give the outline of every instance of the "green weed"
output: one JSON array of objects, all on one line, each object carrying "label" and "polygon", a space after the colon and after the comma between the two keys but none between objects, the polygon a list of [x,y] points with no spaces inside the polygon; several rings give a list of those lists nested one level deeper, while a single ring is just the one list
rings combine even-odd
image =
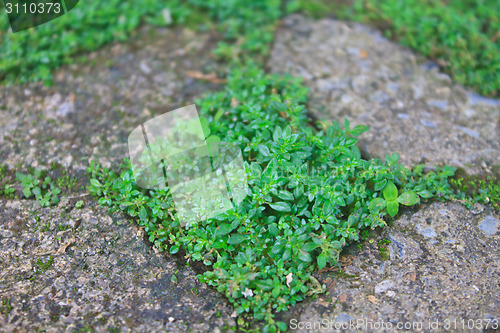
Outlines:
[{"label": "green weed", "polygon": [[459,169],[456,176],[452,179],[450,179],[450,183],[455,190],[456,191],[461,194],[458,198],[463,200],[463,203],[468,207],[473,207],[474,203],[490,204],[497,209],[500,209],[500,168],[496,166],[494,174],[485,176],[480,175],[470,176],[466,174],[464,170]]},{"label": "green weed", "polygon": [[41,259],[38,259],[35,264],[37,269],[35,271],[33,276],[31,276],[30,281],[34,282],[35,280],[36,282],[36,277],[49,269],[52,265],[53,261],[53,257],[51,256],[49,256],[48,260],[45,261]]},{"label": "green weed", "polygon": [[36,168],[27,174],[23,174],[19,172],[16,173],[16,177],[23,188],[23,194],[25,198],[30,198],[35,197],[36,199],[42,207],[47,207],[58,204],[60,200],[58,195],[62,192],[56,185],[52,178],[46,175],[44,171]]},{"label": "green weed", "polygon": [[346,244],[357,241],[361,231],[386,225],[386,221],[397,214],[401,205],[413,206],[423,199],[440,198],[451,198],[453,191],[447,180],[454,175],[454,168],[446,167],[424,174],[422,165],[410,170],[397,163],[398,155],[388,156],[384,162],[377,159],[366,160],[362,158],[357,146],[358,136],[369,129],[365,126],[351,127],[347,120],[341,127],[338,123],[309,124],[305,107],[307,91],[297,79],[264,74],[260,69],[250,66],[244,70],[234,70],[224,91],[207,95],[197,102],[201,115],[210,126],[210,133],[223,141],[237,143],[243,152],[250,190],[245,200],[236,208],[218,216],[183,228],[175,217],[175,211],[169,189],[157,190],[145,190],[136,186],[128,159],[122,166],[119,174],[93,163],[87,170],[91,178],[88,190],[112,211],[122,211],[135,218],[148,234],[150,240],[157,248],[174,254],[181,253],[188,263],[199,262],[211,269],[197,276],[199,280],[212,286],[225,295],[234,304],[237,314],[265,322],[264,332],[286,331],[286,324],[275,321],[274,314],[287,309],[307,296],[323,292],[324,288],[311,274],[315,270],[331,265],[338,265],[338,256]]}]

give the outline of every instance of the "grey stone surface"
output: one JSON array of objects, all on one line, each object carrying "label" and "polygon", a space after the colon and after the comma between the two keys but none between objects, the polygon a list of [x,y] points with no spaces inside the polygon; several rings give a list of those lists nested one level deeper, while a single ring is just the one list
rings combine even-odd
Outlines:
[{"label": "grey stone surface", "polygon": [[412,52],[386,39],[377,31],[362,25],[327,19],[312,21],[296,14],[284,20],[283,27],[277,34],[271,58],[268,65],[272,72],[287,73],[302,77],[311,89],[309,109],[315,117],[342,122],[347,117],[353,125],[366,124],[372,129],[361,136],[361,148],[369,156],[384,159],[386,155],[396,152],[400,154],[402,162],[408,166],[418,163],[433,164],[449,164],[465,168],[469,173],[488,172],[491,166],[500,164],[500,101],[479,96],[451,82],[448,76],[439,72],[435,66],[430,66]]},{"label": "grey stone surface", "polygon": [[[309,107],[312,117],[340,121],[347,117],[353,125],[366,124],[372,128],[359,140],[365,156],[382,158],[394,152],[399,153],[404,164],[408,166],[423,163],[429,166],[448,164],[464,168],[470,173],[490,173],[491,166],[500,165],[500,101],[482,97],[455,84],[434,65],[421,59],[412,52],[382,37],[379,32],[359,24],[326,19],[314,21],[295,15],[285,19],[276,39],[268,66],[272,72],[300,76],[311,89]],[[327,286],[328,293],[309,303],[301,303],[281,317],[299,332],[330,332],[357,331],[361,332],[432,331],[482,332],[491,330],[484,329],[489,320],[500,319],[500,239],[497,231],[498,213],[485,206],[470,211],[455,203],[434,203],[405,212],[392,224],[359,248],[351,245],[342,255],[342,272],[329,268],[315,276]],[[446,324],[472,319],[480,323],[473,326],[459,325],[446,330]],[[341,322],[356,323],[342,331]],[[405,330],[397,329],[398,324],[414,325]],[[391,240],[390,244],[379,243],[381,239]]]},{"label": "grey stone surface", "polygon": [[[488,207],[478,214],[455,203],[434,203],[422,206],[419,211],[405,211],[393,224],[374,234],[359,247],[352,245],[346,250],[341,258],[342,274],[336,269],[327,269],[314,275],[325,284],[329,293],[311,301],[299,304],[288,313],[282,314],[282,319],[297,327],[296,332],[397,332],[401,331],[416,332],[492,332],[492,320],[500,320],[500,234],[486,236],[477,226],[482,220],[499,218],[499,214]],[[431,227],[436,231],[435,242],[418,232],[419,223]],[[377,242],[383,239],[393,240],[387,247],[390,254],[387,261],[380,254],[381,245]],[[447,330],[445,324],[455,321],[461,323],[463,319],[466,323]],[[354,323],[346,330],[334,329],[343,322]],[[397,330],[397,325],[412,325],[411,329]],[[312,325],[317,322],[317,329],[306,329],[308,323]],[[467,326],[467,320],[475,319],[475,324]],[[439,324],[436,329],[429,328],[434,322]],[[491,330],[484,329],[489,321]],[[302,322],[302,329],[298,328],[298,322]],[[478,323],[484,324],[481,329]]]},{"label": "grey stone surface", "polygon": [[387,291],[394,286],[394,285],[393,281],[389,280],[384,280],[375,286],[374,291],[376,293],[382,293]]},{"label": "grey stone surface", "polygon": [[[180,260],[156,252],[147,241],[143,230],[119,214],[111,215],[92,202],[82,209],[76,209],[68,200],[64,200],[56,207],[41,209],[35,201],[8,201],[0,199],[0,307],[0,332],[32,332],[44,329],[48,332],[66,332],[85,331],[108,332],[112,327],[121,332],[138,331],[142,332],[165,331],[173,332],[198,331],[210,332],[216,327],[231,325],[231,309],[223,296],[196,280],[195,271]],[[48,262],[51,257],[53,262],[47,268],[39,263]]]},{"label": "grey stone surface", "polygon": [[487,236],[491,236],[497,233],[498,229],[499,221],[498,219],[492,216],[486,216],[484,220],[480,222],[478,226],[481,231]]},{"label": "grey stone surface", "polygon": [[0,86],[0,161],[13,167],[19,164],[36,167],[54,162],[80,171],[87,166],[90,159],[96,160],[107,166],[115,165],[128,156],[127,137],[136,126],[155,116],[185,105],[192,104],[202,91],[220,87],[189,77],[189,70],[210,73],[216,70],[208,54],[216,39],[209,34],[200,34],[187,29],[153,29],[145,27],[125,44],[117,43],[88,55],[86,64],[73,64],[55,73],[54,84],[50,87],[38,82],[21,86]]}]

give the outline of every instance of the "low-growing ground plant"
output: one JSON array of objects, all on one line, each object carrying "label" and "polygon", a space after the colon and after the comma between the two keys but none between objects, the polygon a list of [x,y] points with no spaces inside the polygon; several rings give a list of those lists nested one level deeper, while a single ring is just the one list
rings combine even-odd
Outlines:
[{"label": "low-growing ground plant", "polygon": [[490,204],[497,209],[500,209],[500,167],[496,166],[493,170],[493,173],[489,175],[479,175],[471,176],[467,175],[463,169],[458,170],[454,178],[449,181],[455,191],[461,193],[460,198],[465,206],[471,208],[477,203],[484,204]]},{"label": "low-growing ground plant", "polygon": [[46,207],[57,204],[60,200],[59,195],[61,191],[56,185],[56,183],[51,177],[46,175],[45,171],[40,169],[36,169],[26,175],[17,171],[16,176],[23,189],[22,191],[24,198],[30,198],[34,197],[42,207]]},{"label": "low-growing ground plant", "polygon": [[286,323],[275,321],[274,315],[310,295],[323,292],[324,288],[311,273],[328,265],[338,265],[338,256],[345,245],[358,240],[362,231],[384,226],[402,207],[418,204],[421,200],[451,198],[454,194],[447,180],[454,175],[455,168],[450,167],[438,168],[433,172],[424,173],[422,165],[410,170],[397,163],[398,156],[394,154],[387,157],[386,161],[363,159],[357,146],[357,137],[369,128],[362,125],[351,127],[348,121],[341,125],[335,122],[315,125],[309,122],[305,106],[307,91],[297,79],[264,74],[260,69],[248,66],[244,72],[236,70],[231,74],[225,91],[209,94],[197,102],[202,117],[208,120],[210,131],[224,141],[238,144],[243,152],[249,187],[248,196],[239,206],[214,218],[183,227],[175,217],[175,208],[168,188],[160,190],[145,190],[136,185],[129,161],[125,160],[118,174],[94,163],[87,169],[91,178],[88,190],[112,211],[121,211],[136,219],[148,234],[150,240],[158,250],[182,254],[188,263],[199,262],[206,266],[206,271],[198,276],[199,280],[212,286],[225,295],[234,306],[238,315],[264,322],[263,332],[286,331]]}]

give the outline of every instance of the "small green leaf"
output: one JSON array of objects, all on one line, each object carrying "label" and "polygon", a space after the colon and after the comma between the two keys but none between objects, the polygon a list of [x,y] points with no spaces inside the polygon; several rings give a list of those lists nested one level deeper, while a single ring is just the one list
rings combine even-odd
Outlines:
[{"label": "small green leaf", "polygon": [[293,194],[287,191],[281,190],[280,190],[277,195],[280,199],[284,200],[293,201],[294,199],[294,198]]},{"label": "small green leaf", "polygon": [[205,141],[207,142],[205,143],[216,143],[221,142],[221,138],[219,136],[215,135],[210,135],[212,136],[207,137]]},{"label": "small green leaf", "polygon": [[284,262],[290,259],[291,257],[291,251],[288,247],[288,249],[284,249],[286,250],[284,251],[282,259]]},{"label": "small green leaf", "polygon": [[387,211],[391,217],[393,217],[397,214],[399,209],[399,205],[397,201],[395,200],[391,201],[388,201],[387,204]]},{"label": "small green leaf", "polygon": [[404,191],[397,199],[397,201],[400,203],[408,206],[417,204],[418,202],[418,197],[416,193],[411,191]]},{"label": "small green leaf", "polygon": [[299,253],[299,259],[305,262],[310,262],[312,259],[310,254],[309,253],[302,250],[300,250]]},{"label": "small green leaf", "polygon": [[285,202],[279,202],[271,204],[270,203],[270,207],[277,211],[282,212],[290,212],[291,210],[291,206],[289,203]]},{"label": "small green leaf", "polygon": [[374,186],[374,190],[376,191],[380,191],[381,190],[385,187],[387,183],[387,179],[382,179],[384,180],[377,181]]},{"label": "small green leaf", "polygon": [[279,297],[280,293],[280,289],[279,287],[275,287],[272,291],[272,294],[274,298],[275,298]]},{"label": "small green leaf", "polygon": [[287,111],[287,105],[278,101],[271,101],[270,106],[276,110],[282,112]]},{"label": "small green leaf", "polygon": [[282,244],[276,243],[271,250],[272,253],[274,254],[278,254],[282,252],[283,248]]},{"label": "small green leaf", "polygon": [[348,119],[346,118],[345,117],[344,124],[344,129],[347,133],[349,131],[350,127],[350,123]]},{"label": "small green leaf", "polygon": [[354,136],[358,136],[367,131],[370,129],[368,126],[364,125],[360,125],[356,126],[352,129],[350,134]]},{"label": "small green leaf", "polygon": [[391,156],[386,156],[386,161],[391,163],[395,163],[400,159],[400,155],[396,153],[392,153]]},{"label": "small green leaf", "polygon": [[381,211],[386,206],[386,202],[384,199],[380,198],[375,198],[370,202],[369,207],[368,207],[370,211]]},{"label": "small green leaf", "polygon": [[384,196],[387,201],[391,201],[396,200],[398,196],[398,192],[397,188],[392,181],[389,181],[383,190],[383,194]]},{"label": "small green leaf", "polygon": [[221,108],[221,109],[218,110],[214,117],[214,121],[216,122],[224,115],[225,111],[225,110]]},{"label": "small green leaf", "polygon": [[280,127],[276,127],[274,132],[273,135],[273,139],[275,142],[279,140],[281,138],[282,134],[282,129]]},{"label": "small green leaf", "polygon": [[322,253],[317,257],[318,269],[322,270],[325,266],[326,267],[327,262],[327,258],[325,254]]},{"label": "small green leaf", "polygon": [[100,183],[97,179],[90,179],[90,184],[95,187],[101,187],[102,185]]},{"label": "small green leaf", "polygon": [[419,190],[418,195],[421,197],[425,199],[431,198],[433,196],[431,192],[427,190],[422,190],[424,191],[420,191]]},{"label": "small green leaf", "polygon": [[333,211],[334,210],[334,206],[331,204],[330,200],[327,200],[323,205],[323,214],[326,216],[330,215]]},{"label": "small green leaf", "polygon": [[280,234],[280,232],[278,228],[277,228],[275,224],[271,224],[268,229],[270,234],[273,236],[276,236]]},{"label": "small green leaf", "polygon": [[231,235],[228,241],[228,244],[233,244],[233,245],[241,243],[244,241],[245,241],[246,237],[240,234],[235,234],[237,235]]},{"label": "small green leaf", "polygon": [[215,233],[215,236],[222,236],[227,234],[231,232],[233,229],[231,224],[222,224],[218,226]]},{"label": "small green leaf", "polygon": [[31,195],[31,191],[29,187],[25,187],[23,190],[23,193],[26,198],[29,198]]},{"label": "small green leaf", "polygon": [[287,327],[286,323],[279,321],[277,322],[276,323],[276,324],[279,330],[283,332],[286,332],[288,327]]},{"label": "small green leaf", "polygon": [[209,121],[204,117],[199,117],[199,121],[201,125],[203,132],[206,138],[207,137],[211,134],[211,131],[209,125]]},{"label": "small green leaf", "polygon": [[269,290],[273,289],[274,285],[273,286],[273,281],[270,279],[266,279],[264,280],[255,280],[255,283],[260,289],[265,290]]},{"label": "small green leaf", "polygon": [[302,248],[303,251],[307,252],[311,252],[317,248],[318,246],[318,245],[312,242],[309,242],[305,244]]},{"label": "small green leaf", "polygon": [[266,156],[264,157],[270,156],[270,152],[268,147],[264,145],[260,145],[259,147],[258,145],[258,150],[261,155]]},{"label": "small green leaf", "polygon": [[172,254],[176,254],[179,250],[179,246],[175,245],[173,246],[171,246],[169,251],[171,255]]},{"label": "small green leaf", "polygon": [[146,220],[147,216],[147,211],[145,207],[143,206],[141,206],[139,210],[139,214],[138,215],[141,220]]}]

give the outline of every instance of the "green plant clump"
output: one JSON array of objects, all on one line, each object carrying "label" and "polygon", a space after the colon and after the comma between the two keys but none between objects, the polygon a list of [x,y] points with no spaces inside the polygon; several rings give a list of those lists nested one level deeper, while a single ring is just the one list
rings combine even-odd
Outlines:
[{"label": "green plant clump", "polygon": [[483,95],[500,96],[500,7],[497,0],[453,0],[449,1],[421,0],[355,0],[353,5],[338,13],[343,17],[367,23],[373,23],[385,30],[387,36],[396,39],[401,43],[412,48],[433,59],[437,60],[438,64],[458,82],[473,88]]},{"label": "green plant clump", "polygon": [[0,165],[0,196],[3,196],[10,199],[15,198],[15,189],[12,184],[10,184],[11,179],[10,175],[11,173],[8,166],[6,165]]},{"label": "green plant clump", "polygon": [[136,185],[128,159],[122,166],[119,174],[92,163],[88,170],[91,178],[88,190],[113,211],[121,211],[136,219],[148,234],[151,241],[159,250],[182,254],[188,263],[199,262],[206,266],[207,272],[199,275],[199,279],[223,293],[235,306],[237,313],[265,323],[264,332],[286,331],[286,323],[274,321],[274,313],[286,310],[309,295],[323,292],[325,287],[318,282],[312,274],[315,270],[338,264],[339,253],[346,244],[358,240],[361,231],[386,225],[387,220],[396,215],[402,205],[412,206],[419,203],[421,199],[450,198],[453,194],[447,179],[454,175],[454,168],[448,167],[424,174],[422,167],[410,170],[397,163],[398,155],[392,155],[383,162],[377,159],[366,160],[361,158],[356,137],[369,129],[362,125],[351,128],[347,120],[342,127],[337,123],[319,123],[317,127],[308,122],[305,106],[307,91],[296,78],[267,75],[255,67],[248,67],[244,70],[233,70],[224,91],[209,94],[197,102],[201,115],[210,126],[210,132],[226,142],[236,143],[242,149],[249,187],[248,195],[240,205],[214,218],[183,227],[176,218],[173,201],[168,188],[160,190],[145,190]]},{"label": "green plant clump", "polygon": [[30,198],[35,197],[36,199],[42,207],[47,207],[58,204],[60,200],[59,195],[61,191],[57,186],[50,176],[46,176],[44,171],[40,169],[36,169],[26,175],[17,171],[16,177],[23,188],[23,194],[25,198]]}]

